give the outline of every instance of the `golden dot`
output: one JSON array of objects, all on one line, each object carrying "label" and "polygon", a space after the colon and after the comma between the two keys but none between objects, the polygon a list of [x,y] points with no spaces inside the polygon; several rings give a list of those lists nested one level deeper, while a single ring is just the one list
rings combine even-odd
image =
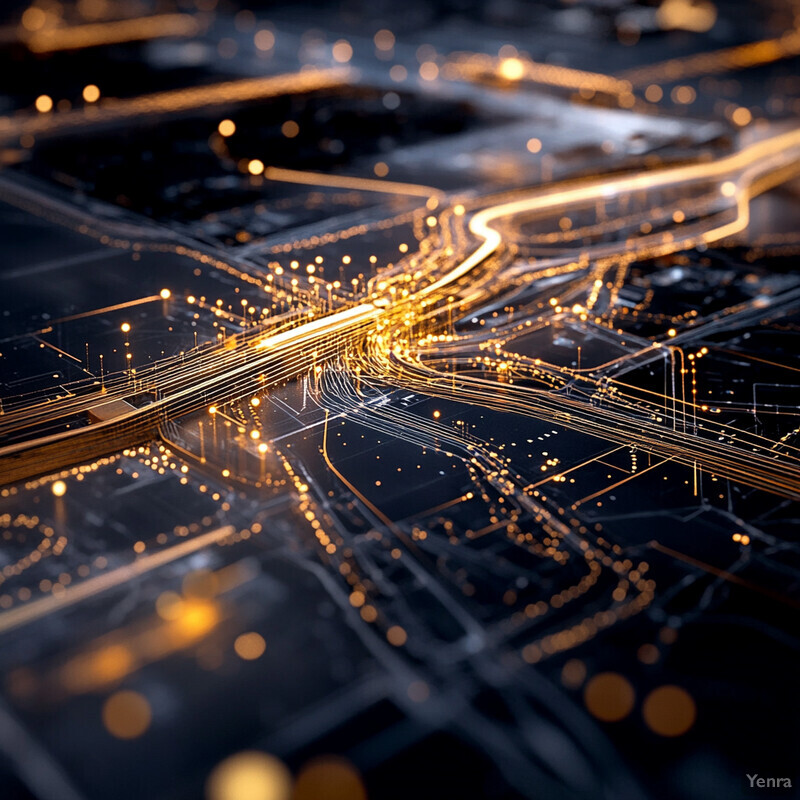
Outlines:
[{"label": "golden dot", "polygon": [[374,35],[373,40],[377,49],[385,52],[393,49],[395,42],[395,37],[393,33],[387,29],[381,29]]},{"label": "golden dot", "polygon": [[658,648],[654,645],[649,643],[645,643],[640,646],[637,652],[637,657],[643,664],[653,664],[657,662],[660,656]]},{"label": "golden dot", "polygon": [[520,80],[524,75],[525,71],[525,67],[523,63],[519,58],[505,58],[501,63],[499,69],[500,76],[506,80],[513,81]]},{"label": "golden dot", "polygon": [[22,24],[25,29],[29,31],[35,31],[41,29],[47,21],[47,14],[43,9],[33,6],[31,6],[25,10],[22,16]]},{"label": "golden dot", "polygon": [[601,721],[612,722],[621,720],[630,713],[633,707],[635,694],[633,688],[627,679],[616,673],[607,672],[599,674],[590,679],[584,690],[584,701],[590,713]]},{"label": "golden dot", "polygon": [[85,102],[90,103],[95,103],[100,97],[100,91],[98,85],[90,84],[83,87],[82,95]]},{"label": "golden dot", "polygon": [[542,142],[537,138],[532,138],[527,141],[526,146],[527,150],[532,153],[537,153],[541,151],[542,147]]},{"label": "golden dot", "polygon": [[58,480],[53,483],[51,489],[52,493],[57,497],[62,497],[66,493],[67,489],[66,483],[62,480]]},{"label": "golden dot", "polygon": [[407,635],[404,629],[400,626],[391,626],[388,630],[386,635],[388,642],[394,646],[399,647],[405,644],[407,640]]},{"label": "golden dot", "polygon": [[463,216],[465,212],[465,207],[461,204],[457,204],[453,209],[453,213],[457,216]]},{"label": "golden dot", "polygon": [[254,42],[257,49],[263,51],[267,51],[272,49],[275,43],[275,37],[272,31],[264,29],[257,32],[254,37]]},{"label": "golden dot", "polygon": [[248,162],[247,168],[249,173],[255,176],[259,175],[263,173],[265,168],[264,164],[261,160],[257,159],[253,159]]},{"label": "golden dot", "polygon": [[436,63],[432,61],[426,61],[421,64],[419,70],[420,77],[424,80],[432,81],[438,77],[439,69]]},{"label": "golden dot", "polygon": [[723,196],[730,197],[734,196],[736,192],[736,186],[734,182],[730,181],[725,181],[721,186],[721,192]]},{"label": "golden dot", "polygon": [[35,105],[36,109],[41,113],[46,113],[51,111],[53,107],[53,102],[51,98],[47,95],[41,95],[36,98]]},{"label": "golden dot", "polygon": [[670,328],[667,332],[667,334],[670,338],[675,337],[677,333],[676,329],[672,328]]},{"label": "golden dot", "polygon": [[360,591],[356,590],[350,594],[349,599],[350,605],[356,608],[359,608],[364,605],[366,599],[364,593]]},{"label": "golden dot", "polygon": [[168,299],[171,297],[171,293],[169,289],[164,288],[160,291],[160,295],[162,299]]},{"label": "golden dot", "polygon": [[732,121],[737,125],[741,127],[745,126],[752,121],[752,114],[749,109],[743,107],[739,107],[732,113]]},{"label": "golden dot", "polygon": [[375,164],[373,169],[374,173],[377,177],[384,177],[388,174],[389,170],[388,165],[384,162],[380,161]]},{"label": "golden dot", "polygon": [[653,84],[648,86],[645,92],[645,96],[646,100],[652,103],[656,103],[660,101],[663,97],[663,91],[660,86]]},{"label": "golden dot", "polygon": [[353,765],[343,758],[334,756],[324,756],[314,759],[302,768],[297,778],[292,795],[292,800],[350,800],[367,800],[366,791],[359,774]]},{"label": "golden dot", "polygon": [[236,130],[236,125],[232,120],[228,119],[223,119],[218,125],[217,129],[220,135],[224,137],[228,137],[234,134]]},{"label": "golden dot", "polygon": [[145,543],[142,541],[137,541],[134,545],[133,549],[137,554],[141,554],[145,551],[146,547]]},{"label": "golden dot", "polygon": [[690,86],[676,86],[671,93],[671,98],[673,102],[686,105],[692,103],[696,98],[696,91]]},{"label": "golden dot", "polygon": [[334,60],[340,63],[346,63],[351,60],[353,53],[352,45],[346,40],[342,39],[333,44],[332,53]]},{"label": "golden dot", "polygon": [[399,82],[404,81],[407,77],[407,71],[405,67],[401,65],[397,64],[390,69],[390,76],[394,81]]},{"label": "golden dot", "polygon": [[111,695],[104,704],[102,710],[102,719],[106,728],[114,737],[122,739],[132,739],[141,736],[149,727],[152,717],[150,705],[145,697],[136,692],[128,690],[122,690]]},{"label": "golden dot", "polygon": [[675,737],[686,733],[694,724],[696,717],[696,706],[694,701],[687,691],[680,687],[672,685],[666,685],[653,690],[646,698],[643,705],[643,715],[646,723],[653,732],[666,737]]},{"label": "golden dot", "polygon": [[299,126],[296,122],[292,120],[287,120],[281,127],[281,131],[283,135],[287,138],[292,138],[296,137],[299,133]]},{"label": "golden dot", "polygon": [[561,674],[561,679],[564,686],[571,689],[576,689],[582,685],[586,677],[586,667],[582,660],[576,659],[571,659],[564,664]]},{"label": "golden dot", "polygon": [[250,402],[253,407],[258,407],[260,404],[260,399],[257,397],[253,397]]},{"label": "golden dot", "polygon": [[257,448],[259,453],[264,454],[268,451],[268,445],[264,443],[260,443]]},{"label": "golden dot", "polygon": [[275,757],[265,753],[253,751],[244,751],[230,757],[218,764],[212,772],[206,784],[206,800],[289,800],[291,789],[291,774],[284,764]]},{"label": "golden dot", "polygon": [[248,632],[237,637],[234,643],[234,649],[237,655],[244,660],[250,661],[258,659],[265,651],[266,647],[266,643],[263,637],[259,634],[255,632]]},{"label": "golden dot", "polygon": [[130,324],[126,322],[121,325],[121,331],[127,333],[131,330],[131,326]]}]

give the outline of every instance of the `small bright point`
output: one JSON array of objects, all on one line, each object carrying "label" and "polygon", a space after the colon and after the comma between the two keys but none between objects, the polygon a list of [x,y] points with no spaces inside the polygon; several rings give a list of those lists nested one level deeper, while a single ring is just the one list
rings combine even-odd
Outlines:
[{"label": "small bright point", "polygon": [[22,24],[25,29],[29,31],[34,31],[39,30],[44,26],[47,21],[47,13],[42,9],[35,6],[31,6],[25,10],[22,16]]},{"label": "small bright point", "polygon": [[519,80],[524,76],[525,70],[523,62],[516,58],[505,58],[502,62],[499,68],[499,73],[502,78],[511,81],[515,81]]},{"label": "small bright point", "polygon": [[152,714],[150,706],[145,697],[139,693],[127,690],[117,692],[107,699],[102,708],[102,719],[107,730],[115,737],[121,739],[131,739],[136,738],[144,733],[150,725]]},{"label": "small bright point", "polygon": [[217,413],[217,408],[218,407],[211,405],[208,410],[210,415],[211,413],[212,415]]},{"label": "small bright point", "polygon": [[171,292],[169,289],[165,288],[160,291],[160,297],[165,300],[170,298],[171,296]]},{"label": "small bright point", "polygon": [[53,494],[57,497],[62,497],[66,493],[67,489],[66,483],[62,480],[58,480],[52,484],[51,490]]},{"label": "small bright point", "polygon": [[253,407],[256,407],[260,405],[260,399],[257,397],[253,397],[250,402]]},{"label": "small bright point", "polygon": [[256,176],[260,175],[264,172],[265,166],[261,160],[257,159],[251,159],[248,164],[248,171],[251,175]]},{"label": "small bright point", "polygon": [[131,329],[131,325],[126,322],[121,324],[121,331],[125,333],[129,333]]},{"label": "small bright point", "polygon": [[98,101],[100,97],[100,91],[97,85],[91,84],[84,86],[82,96],[85,102],[90,103],[94,103]]},{"label": "small bright point", "polygon": [[36,98],[35,105],[37,111],[41,113],[46,113],[51,111],[53,107],[53,102],[52,98],[47,95],[41,95]]},{"label": "small bright point", "polygon": [[255,632],[241,634],[236,639],[234,643],[234,648],[238,656],[244,660],[255,660],[261,656],[266,651],[266,645],[265,641],[261,635]]},{"label": "small bright point", "polygon": [[292,792],[292,777],[287,767],[276,758],[265,753],[256,751],[245,751],[229,757],[216,766],[207,781],[205,795],[208,800],[289,800]]},{"label": "small bright point", "polygon": [[389,171],[388,165],[384,162],[380,161],[375,164],[373,169],[376,176],[381,178],[386,176]]},{"label": "small bright point", "polygon": [[529,152],[533,153],[537,153],[541,151],[542,147],[542,143],[539,139],[534,137],[529,139],[526,144],[526,148]]},{"label": "small bright point", "polygon": [[271,30],[264,29],[257,32],[254,37],[254,42],[257,49],[263,52],[271,50],[274,46],[275,42],[275,36]]},{"label": "small bright point", "polygon": [[434,61],[426,61],[421,64],[419,70],[420,77],[424,80],[433,81],[439,76],[439,67]]},{"label": "small bright point", "polygon": [[232,120],[228,119],[223,119],[218,125],[217,129],[220,135],[224,137],[228,137],[234,134],[236,130],[236,125]]},{"label": "small bright point", "polygon": [[738,126],[743,127],[749,124],[752,120],[752,114],[749,109],[743,107],[739,107],[732,113],[732,121]]},{"label": "small bright point", "polygon": [[731,181],[725,181],[721,187],[721,192],[724,196],[728,197],[732,197],[736,192],[736,185]]},{"label": "small bright point", "polygon": [[333,44],[332,53],[334,60],[340,63],[346,63],[350,61],[353,55],[353,48],[347,40],[342,39]]},{"label": "small bright point", "polygon": [[375,46],[378,50],[385,52],[392,50],[395,43],[395,37],[393,33],[387,29],[380,29],[373,38]]},{"label": "small bright point", "polygon": [[676,329],[672,328],[670,328],[667,332],[667,334],[670,338],[675,337],[677,333]]},{"label": "small bright point", "polygon": [[268,446],[267,444],[263,442],[259,444],[257,448],[259,453],[264,454],[268,451]]},{"label": "small bright point", "polygon": [[660,86],[653,84],[649,85],[645,91],[645,96],[646,100],[652,103],[659,102],[663,97],[663,91]]}]

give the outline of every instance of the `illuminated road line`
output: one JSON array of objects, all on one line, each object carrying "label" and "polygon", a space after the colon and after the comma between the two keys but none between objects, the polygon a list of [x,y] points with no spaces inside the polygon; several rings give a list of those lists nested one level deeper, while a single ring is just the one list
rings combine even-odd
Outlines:
[{"label": "illuminated road line", "polygon": [[197,17],[187,14],[160,14],[132,19],[111,21],[43,29],[29,34],[23,34],[22,39],[33,53],[46,53],[128,42],[168,37],[191,37],[200,33],[204,27]]},{"label": "illuminated road line", "polygon": [[299,94],[343,85],[351,73],[347,67],[309,70],[266,77],[247,78],[208,85],[158,92],[127,99],[107,101],[98,105],[61,112],[31,115],[26,117],[10,116],[0,117],[0,141],[14,140],[25,134],[37,135],[66,128],[116,122],[145,114],[176,114],[198,109],[239,104],[254,100],[287,94]]},{"label": "illuminated road line", "polygon": [[[751,187],[776,157],[781,167],[800,161],[800,129],[761,141],[716,162],[690,165],[595,181],[587,185],[549,191],[487,208],[475,214],[469,221],[469,230],[483,242],[474,252],[442,277],[405,300],[404,304],[414,304],[454,283],[496,252],[502,243],[502,236],[491,224],[495,220],[525,212],[548,210],[605,198],[621,193],[675,185],[685,182],[724,177],[733,180],[738,216],[734,223],[700,234],[699,241],[713,241],[747,225]],[[391,301],[384,297],[321,317],[292,329],[267,337],[255,346],[260,349],[279,350],[285,345],[297,348],[312,341],[320,334],[330,336],[354,331],[361,325],[377,321],[392,309]],[[234,379],[245,378],[264,365],[246,363],[150,405],[114,420],[114,429],[109,428],[110,438],[116,440],[122,432],[120,426],[126,422],[142,427],[148,415],[166,415],[172,405],[210,391],[218,391],[221,383],[229,386]],[[77,430],[36,440],[58,451],[70,436],[81,435],[85,431]],[[28,443],[0,449],[0,458],[8,456],[24,462],[23,450],[37,443]],[[663,240],[660,252],[671,252],[691,245],[692,239],[677,241],[670,237],[669,241]],[[101,423],[89,429],[101,440]],[[20,478],[12,477],[0,481],[9,482]],[[752,173],[757,165],[761,172]]]},{"label": "illuminated road line", "polygon": [[656,540],[652,540],[648,544],[651,548],[674,558],[701,569],[715,576],[757,592],[776,601],[800,610],[800,603],[790,597],[779,594],[752,582],[726,570],[719,568],[661,544]]},{"label": "illuminated road line", "polygon": [[54,613],[133,579],[224,539],[235,532],[235,527],[228,525],[219,528],[173,546],[168,549],[149,555],[140,557],[131,563],[67,588],[61,594],[48,596],[28,603],[15,609],[0,614],[0,634],[29,623],[49,614]]},{"label": "illuminated road line", "polygon": [[665,82],[672,83],[703,75],[717,74],[731,70],[751,68],[800,54],[800,31],[795,29],[782,37],[758,41],[710,52],[704,52],[684,58],[676,58],[623,72],[618,77],[629,81],[636,86]]},{"label": "illuminated road line", "polygon": [[263,175],[266,179],[281,182],[351,189],[374,192],[426,197],[444,197],[444,192],[436,188],[423,185],[339,175],[332,175],[320,173],[287,169],[269,166],[264,169]]}]

